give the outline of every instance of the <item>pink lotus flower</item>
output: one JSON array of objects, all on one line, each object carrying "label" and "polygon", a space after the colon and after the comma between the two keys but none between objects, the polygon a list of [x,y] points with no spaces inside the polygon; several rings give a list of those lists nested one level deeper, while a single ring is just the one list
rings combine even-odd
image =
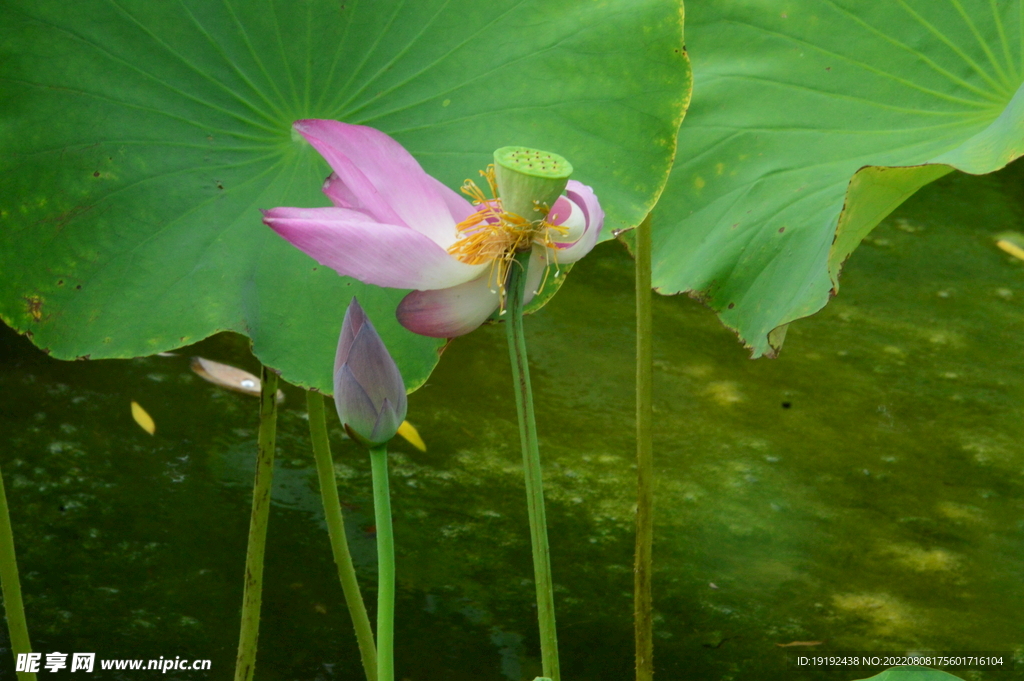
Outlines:
[{"label": "pink lotus flower", "polygon": [[296,247],[337,272],[377,286],[415,290],[403,299],[396,313],[401,324],[415,333],[444,339],[465,334],[480,326],[503,302],[505,274],[516,249],[532,248],[524,298],[527,303],[542,285],[547,266],[575,262],[591,251],[598,238],[605,216],[591,187],[570,180],[563,195],[551,206],[546,219],[539,225],[522,224],[526,229],[511,229],[498,199],[487,199],[469,180],[463,189],[476,200],[471,203],[424,172],[415,159],[396,141],[376,129],[328,120],[299,120],[293,126],[327,161],[333,170],[322,189],[335,206],[326,208],[275,208],[264,212],[264,222]]}]

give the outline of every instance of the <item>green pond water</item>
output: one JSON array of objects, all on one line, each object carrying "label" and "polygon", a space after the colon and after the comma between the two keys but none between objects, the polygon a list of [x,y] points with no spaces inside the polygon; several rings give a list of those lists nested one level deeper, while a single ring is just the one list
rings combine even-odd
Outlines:
[{"label": "green pond water", "polygon": [[[791,325],[780,359],[754,361],[709,311],[687,297],[655,298],[656,662],[659,679],[857,679],[881,670],[796,668],[795,655],[841,651],[1005,651],[1024,659],[1024,448],[1024,264],[994,247],[995,233],[1024,229],[1024,167],[985,177],[953,175],[923,190],[879,227],[845,267],[841,292],[823,312]],[[235,656],[257,425],[257,400],[212,386],[189,371],[189,356],[197,355],[257,370],[245,338],[221,335],[182,350],[178,357],[68,363],[52,360],[6,328],[0,334],[0,459],[11,505],[30,629],[36,651],[96,652],[99,658],[210,658],[212,672],[169,672],[161,678],[231,678]],[[409,417],[429,445],[425,454],[396,439],[392,469],[399,588],[396,644],[398,679],[520,681],[540,672],[531,566],[517,430],[503,329],[489,326],[451,344],[427,385],[410,397]],[[553,302],[527,321],[546,485],[564,677],[568,681],[630,679],[632,674],[633,352],[632,263],[620,245],[604,244],[576,267]],[[301,390],[284,386],[269,535],[257,680],[361,680],[362,673],[322,519]],[[352,550],[372,609],[375,566],[368,456],[342,436],[332,413],[333,449]],[[131,421],[131,399],[150,412],[159,430],[151,437]],[[965,679],[1014,678],[1024,672],[1018,671],[959,671]],[[93,678],[151,679],[156,672],[95,672]],[[7,647],[0,658],[0,678],[13,678]],[[823,642],[815,647],[777,647],[794,641]]]}]

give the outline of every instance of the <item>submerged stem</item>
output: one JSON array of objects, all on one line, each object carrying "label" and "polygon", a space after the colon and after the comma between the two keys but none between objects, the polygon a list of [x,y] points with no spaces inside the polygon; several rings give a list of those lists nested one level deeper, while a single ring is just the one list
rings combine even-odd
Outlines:
[{"label": "submerged stem", "polygon": [[[2,592],[5,614],[12,646],[12,654],[16,660],[18,655],[32,652],[23,604],[10,516],[2,476],[0,476],[0,585]],[[35,681],[37,675],[32,672],[17,672],[19,681]]]},{"label": "submerged stem", "polygon": [[543,674],[554,681],[560,681],[554,602],[540,457],[523,323],[523,300],[525,280],[530,258],[530,251],[518,254],[510,268],[506,288],[506,329],[515,388],[522,449],[536,588]]},{"label": "submerged stem", "polygon": [[637,442],[637,495],[636,538],[634,576],[634,616],[636,681],[651,681],[653,677],[653,634],[651,577],[652,573],[653,523],[653,493],[652,392],[653,372],[651,251],[652,253],[650,218],[649,214],[636,229],[635,266],[636,310],[636,412]]},{"label": "submerged stem", "polygon": [[307,390],[307,405],[311,437],[316,463],[323,506],[331,545],[345,599],[353,624],[367,681],[377,681],[377,662],[373,633],[357,580],[353,562],[348,546],[326,425],[324,399],[321,394]]},{"label": "submerged stem", "polygon": [[235,681],[251,681],[254,674],[260,618],[264,551],[269,517],[272,478],[275,449],[277,406],[276,397],[278,381],[278,375],[263,366],[261,372],[260,419],[258,439],[258,448],[248,542],[239,645],[236,662]]},{"label": "submerged stem", "polygon": [[393,652],[394,612],[395,604],[395,559],[388,475],[387,452],[386,444],[370,449],[372,471],[378,566],[377,657],[377,669],[379,681],[394,681]]}]

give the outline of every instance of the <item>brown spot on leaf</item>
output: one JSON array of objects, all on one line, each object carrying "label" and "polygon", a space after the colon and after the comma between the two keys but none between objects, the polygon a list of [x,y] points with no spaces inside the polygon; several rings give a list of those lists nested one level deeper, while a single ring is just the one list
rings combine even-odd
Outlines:
[{"label": "brown spot on leaf", "polygon": [[43,299],[37,295],[33,295],[22,298],[26,303],[26,311],[30,314],[34,321],[39,322],[43,317],[42,309]]},{"label": "brown spot on leaf", "polygon": [[690,298],[702,304],[710,306],[711,302],[711,296],[709,291],[703,291],[691,290],[686,292]]},{"label": "brown spot on leaf", "polygon": [[76,218],[80,215],[92,209],[92,206],[77,206],[55,215],[40,219],[37,224],[51,224],[55,225],[55,231],[59,232],[65,227],[67,223]]}]

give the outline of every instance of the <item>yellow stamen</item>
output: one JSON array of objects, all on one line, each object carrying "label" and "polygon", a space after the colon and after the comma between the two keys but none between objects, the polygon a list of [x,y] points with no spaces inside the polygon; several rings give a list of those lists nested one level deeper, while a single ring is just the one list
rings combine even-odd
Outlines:
[{"label": "yellow stamen", "polygon": [[548,221],[549,207],[535,202],[535,208],[546,216],[539,221],[531,222],[518,215],[503,210],[501,200],[498,195],[493,163],[479,173],[487,182],[492,198],[488,198],[476,183],[469,178],[464,181],[461,190],[478,210],[457,225],[458,239],[448,249],[449,253],[461,262],[471,265],[478,265],[490,262],[492,266],[488,279],[490,287],[501,295],[500,310],[504,313],[505,303],[505,281],[517,253],[528,250],[535,242],[544,245],[547,258],[545,276],[535,293],[539,294],[543,289],[548,277],[547,266],[557,265],[557,246],[552,234],[564,237],[570,232],[568,227],[552,224]]}]

